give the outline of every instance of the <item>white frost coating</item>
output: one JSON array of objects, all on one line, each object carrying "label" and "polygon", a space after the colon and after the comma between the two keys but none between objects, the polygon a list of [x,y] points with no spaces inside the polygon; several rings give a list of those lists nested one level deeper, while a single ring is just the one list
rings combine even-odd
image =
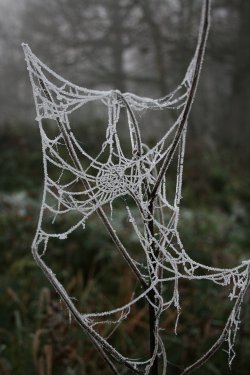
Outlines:
[{"label": "white frost coating", "polygon": [[[178,282],[182,279],[211,281],[222,286],[231,285],[230,300],[236,300],[225,327],[223,339],[228,340],[229,365],[234,357],[234,341],[239,326],[241,304],[249,282],[250,261],[244,261],[238,266],[232,269],[211,267],[201,264],[190,258],[182,245],[178,231],[179,209],[180,204],[187,123],[185,123],[175,154],[177,154],[177,172],[175,198],[171,202],[166,195],[167,177],[167,169],[160,182],[152,214],[149,205],[149,196],[154,187],[163,162],[169,155],[176,135],[179,129],[191,90],[198,58],[197,50],[182,82],[175,90],[163,98],[155,99],[142,97],[129,93],[123,94],[116,90],[105,91],[91,90],[77,86],[65,80],[50,69],[35,56],[27,44],[23,44],[24,51],[33,91],[42,143],[44,172],[44,191],[38,225],[32,248],[35,259],[67,305],[69,309],[101,352],[104,352],[111,364],[116,361],[129,367],[134,373],[149,374],[154,361],[157,356],[163,360],[163,375],[167,367],[167,358],[160,334],[159,322],[162,313],[172,305],[177,309],[176,331],[181,308],[179,298]],[[142,284],[143,288],[140,294],[133,294],[131,300],[124,305],[109,311],[87,314],[79,313],[57,278],[44,262],[42,258],[46,251],[49,239],[53,237],[63,240],[79,226],[85,227],[85,222],[96,211],[103,221],[117,247],[121,249],[123,256]],[[129,316],[132,306],[138,301],[143,299],[153,307],[155,315],[155,349],[145,361],[127,358],[110,345],[108,340],[119,324]],[[68,115],[89,102],[99,100],[107,107],[108,119],[106,137],[96,158],[91,157],[82,147],[75,137],[71,129]],[[115,231],[105,215],[103,207],[108,204],[112,208],[112,203],[116,198],[130,196],[137,206],[140,216],[133,214],[131,209],[127,207],[128,219],[137,236],[145,257],[143,264],[136,261],[121,243]],[[158,143],[151,149],[142,143],[139,126],[136,119],[137,111],[148,110],[179,109],[178,118]],[[117,130],[121,109],[126,111],[131,144],[131,157],[124,156]],[[66,214],[72,214],[76,221],[72,227],[60,231],[56,225]],[[49,138],[43,119],[52,119],[56,121],[58,129],[54,139]],[[98,334],[95,328],[99,324],[115,325],[106,339]],[[164,284],[173,281],[173,295],[168,301],[164,299]],[[44,224],[48,212],[51,217],[52,227],[57,229],[48,230]],[[59,171],[57,178],[50,172],[51,166]],[[154,291],[154,301],[148,294]]]}]

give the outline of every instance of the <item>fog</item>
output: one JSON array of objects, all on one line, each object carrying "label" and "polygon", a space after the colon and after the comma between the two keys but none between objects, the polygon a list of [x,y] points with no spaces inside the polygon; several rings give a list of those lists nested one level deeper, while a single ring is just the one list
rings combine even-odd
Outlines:
[{"label": "fog", "polygon": [[[7,123],[18,124],[18,122],[32,124],[34,115],[33,102],[21,46],[22,41],[29,43],[32,49],[47,65],[66,78],[80,85],[92,88],[117,88],[123,91],[132,91],[139,94],[156,97],[163,96],[180,82],[192,55],[197,37],[200,12],[200,2],[156,0],[148,1],[134,0],[118,1],[114,0],[80,1],[71,2],[64,0],[42,1],[34,0],[12,1],[1,0],[0,4],[1,34],[0,38],[1,58],[0,72],[1,84],[0,93],[1,105],[0,122],[3,126]],[[250,6],[248,1],[226,1],[218,0],[213,2],[212,17],[212,24],[202,76],[195,105],[192,113],[190,130],[192,136],[214,147],[230,146],[237,152],[247,153],[248,148],[246,142],[249,137],[249,91],[250,73],[249,42],[248,38]]]}]

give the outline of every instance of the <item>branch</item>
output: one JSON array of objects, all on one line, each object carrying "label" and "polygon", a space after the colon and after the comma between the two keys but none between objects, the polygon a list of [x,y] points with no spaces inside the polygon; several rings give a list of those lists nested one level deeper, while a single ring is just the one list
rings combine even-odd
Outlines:
[{"label": "branch", "polygon": [[139,128],[138,123],[132,110],[129,104],[122,94],[117,89],[117,94],[125,106],[128,112],[134,127],[136,137],[137,149],[137,155],[139,158],[142,154],[142,146],[141,141],[140,132]]},{"label": "branch", "polygon": [[187,101],[182,113],[178,130],[175,136],[170,150],[166,156],[158,176],[157,180],[153,189],[150,195],[150,200],[153,202],[157,194],[157,192],[163,177],[169,166],[173,156],[175,152],[181,137],[183,133],[184,127],[188,119],[189,115],[196,92],[201,70],[204,55],[205,51],[208,34],[210,25],[210,16],[211,0],[205,0],[205,2],[202,11],[202,17],[200,30],[201,30],[198,41],[196,52],[196,60],[194,72],[190,87],[188,96]]},{"label": "branch", "polygon": [[63,286],[58,280],[51,270],[47,267],[45,263],[41,258],[37,250],[37,246],[32,246],[32,253],[35,260],[38,265],[42,270],[49,281],[62,299],[77,322],[85,332],[96,348],[107,363],[115,375],[119,374],[116,369],[109,356],[112,356],[117,362],[122,363],[128,368],[134,372],[140,374],[141,372],[135,369],[131,364],[126,361],[126,358],[120,357],[117,351],[104,339],[93,330],[83,318],[81,313],[75,307]]},{"label": "branch", "polygon": [[250,279],[249,268],[248,271],[248,278],[247,280],[245,289],[241,290],[241,291],[236,301],[231,313],[223,330],[220,336],[216,342],[214,344],[201,358],[191,365],[184,370],[181,374],[182,375],[187,375],[191,373],[197,369],[198,368],[204,365],[209,359],[209,358],[213,356],[224,342],[229,329],[230,328],[231,318],[233,312],[238,310],[242,302],[248,286],[249,284],[249,277]]},{"label": "branch", "polygon": [[[123,257],[126,261],[130,268],[134,273],[142,286],[145,290],[148,287],[139,270],[134,263],[132,259],[122,243],[116,233],[103,209],[100,206],[96,211],[110,235],[117,248]],[[82,172],[83,172],[82,166],[76,154],[72,142],[71,144],[70,136],[67,132],[62,122],[57,116],[56,121],[63,136],[64,141],[69,154],[75,166]],[[53,103],[53,100],[44,83],[40,78],[39,82],[43,90],[46,97],[49,101]],[[84,188],[88,189],[87,182],[82,179],[80,180],[83,184]]]},{"label": "branch", "polygon": [[[31,249],[35,260],[57,292],[63,300],[77,322],[84,330],[99,352],[111,369],[114,374],[119,375],[109,356],[110,355],[117,361],[122,363],[132,371],[139,374],[141,372],[135,369],[125,358],[118,358],[118,354],[113,347],[109,345],[107,341],[103,339],[92,329],[85,323],[77,309],[75,307],[67,293],[50,269],[48,268],[39,255],[37,251],[37,247],[36,246]],[[140,272],[114,230],[103,209],[100,207],[96,210],[117,248],[126,261],[129,266],[134,273],[144,289],[146,289],[147,285]],[[82,166],[77,156],[69,134],[59,117],[57,117],[56,121],[61,132],[68,152],[75,166],[79,168],[82,173],[83,171]],[[53,103],[53,99],[47,89],[45,84],[42,79],[39,78],[39,82],[47,99]],[[88,188],[87,183],[84,179],[80,179],[86,189]]]}]

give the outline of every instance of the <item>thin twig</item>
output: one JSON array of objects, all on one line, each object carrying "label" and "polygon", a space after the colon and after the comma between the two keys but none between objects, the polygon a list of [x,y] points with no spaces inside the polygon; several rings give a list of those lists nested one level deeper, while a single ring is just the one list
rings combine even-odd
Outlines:
[{"label": "thin twig", "polygon": [[[103,223],[111,237],[117,248],[124,258],[133,272],[134,272],[137,278],[145,290],[148,286],[145,281],[142,277],[138,269],[131,259],[130,256],[114,230],[108,218],[103,209],[100,206],[96,211]],[[73,146],[68,136],[65,128],[62,122],[59,117],[56,117],[56,121],[63,136],[64,141],[69,154],[75,165],[82,173],[83,171],[82,166],[78,159]],[[46,97],[49,101],[53,103],[53,100],[44,83],[40,78],[39,82],[43,90]],[[88,188],[86,180],[85,182],[82,177],[81,181],[86,189]]]},{"label": "thin twig", "polygon": [[[117,361],[117,358],[112,347],[108,345],[104,339],[100,341],[100,337],[96,334],[94,330],[90,330],[87,324],[84,324],[79,313],[62,287],[54,275],[52,275],[50,271],[40,257],[35,247],[33,250],[33,255],[36,261],[58,293],[64,301],[72,314],[78,323],[85,331],[104,359],[112,370],[114,374],[118,374],[115,367],[109,358],[108,354],[114,356]],[[116,246],[130,267],[137,277],[144,289],[146,289],[147,285],[136,266],[131,259],[125,248],[114,230],[102,208],[98,208],[97,213],[103,222]],[[73,146],[68,136],[65,128],[59,117],[57,117],[56,121],[62,133],[69,154],[75,166],[76,166],[82,171],[82,167],[78,159]],[[48,91],[43,81],[39,78],[39,82],[47,99],[53,103],[53,100]],[[140,371],[136,369],[125,360],[124,359],[123,364],[135,373],[140,373]],[[87,188],[87,184],[82,178],[81,180],[85,188]]]},{"label": "thin twig", "polygon": [[[157,196],[157,192],[163,178],[170,164],[184,130],[192,105],[195,95],[199,78],[206,45],[210,22],[210,0],[206,0],[206,1],[202,9],[202,16],[200,29],[201,33],[199,37],[196,54],[196,63],[186,104],[183,111],[179,126],[171,147],[166,156],[152,191],[149,195],[149,219],[151,218],[149,225],[150,236],[154,237],[154,225],[153,221],[154,211],[154,201]],[[156,323],[156,314],[153,306],[149,303],[150,340],[150,348],[151,356],[154,352],[157,344],[155,335]],[[156,357],[151,368],[150,375],[158,375],[158,358]],[[154,290],[151,290],[149,297],[154,305],[156,297]],[[158,249],[153,248],[152,251],[155,257],[158,258]],[[154,273],[153,269],[152,273]]]},{"label": "thin twig", "polygon": [[99,352],[110,367],[115,375],[119,375],[114,365],[108,356],[112,356],[118,363],[121,363],[134,372],[140,374],[141,372],[137,370],[129,363],[124,359],[118,358],[118,354],[114,348],[104,339],[93,330],[89,326],[84,320],[79,312],[74,305],[63,286],[41,258],[37,251],[37,247],[36,246],[32,248],[32,253],[37,264],[41,268],[45,275],[56,291],[65,303],[72,315],[76,321],[86,333],[89,338],[93,343]]},{"label": "thin twig", "polygon": [[136,137],[137,147],[137,155],[139,158],[142,154],[142,145],[141,141],[140,132],[139,128],[138,123],[132,110],[126,99],[124,97],[119,91],[117,91],[117,95],[118,95],[125,106],[128,112],[133,123],[134,128]]},{"label": "thin twig", "polygon": [[[186,375],[190,374],[197,369],[204,365],[208,360],[210,358],[217,352],[220,347],[224,342],[230,327],[232,313],[231,313],[223,330],[220,336],[210,349],[198,360],[194,363],[185,369],[181,374],[182,375]],[[232,312],[234,312],[238,310],[242,302],[248,286],[249,284],[250,279],[249,268],[248,271],[248,278],[246,282],[246,286],[245,289],[241,290],[233,308]]]},{"label": "thin twig", "polygon": [[197,47],[196,58],[196,62],[193,77],[191,83],[187,100],[186,104],[183,110],[179,126],[174,138],[171,148],[167,154],[160,171],[157,180],[153,189],[150,195],[150,200],[154,201],[159,187],[164,175],[166,172],[170,164],[183,132],[186,122],[187,122],[192,105],[196,92],[200,74],[204,55],[206,46],[207,38],[209,30],[210,24],[210,16],[211,0],[206,0],[202,11],[201,30]]}]

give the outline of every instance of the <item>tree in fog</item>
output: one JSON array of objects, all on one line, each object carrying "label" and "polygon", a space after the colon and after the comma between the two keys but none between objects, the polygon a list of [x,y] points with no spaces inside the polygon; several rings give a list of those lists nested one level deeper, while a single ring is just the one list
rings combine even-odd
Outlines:
[{"label": "tree in fog", "polygon": [[[35,52],[39,51],[39,57],[53,69],[57,70],[67,78],[83,86],[99,88],[116,88],[122,91],[134,91],[142,95],[163,96],[179,82],[192,55],[196,39],[199,4],[194,1],[172,0],[75,0],[73,3],[65,0],[23,0],[18,3],[18,7],[5,3],[1,10],[1,29],[0,46],[2,53],[0,74],[1,78],[1,87],[0,96],[2,104],[1,121],[12,118],[21,119],[25,117],[32,106],[25,76],[25,69],[20,45],[22,41],[28,42]],[[193,137],[197,142],[210,139],[215,146],[228,142],[235,143],[241,151],[246,149],[245,141],[248,137],[249,97],[249,69],[250,61],[248,41],[249,29],[249,2],[245,0],[218,0],[213,2],[212,17],[213,21],[202,82],[191,119],[192,125],[190,129]]]}]

